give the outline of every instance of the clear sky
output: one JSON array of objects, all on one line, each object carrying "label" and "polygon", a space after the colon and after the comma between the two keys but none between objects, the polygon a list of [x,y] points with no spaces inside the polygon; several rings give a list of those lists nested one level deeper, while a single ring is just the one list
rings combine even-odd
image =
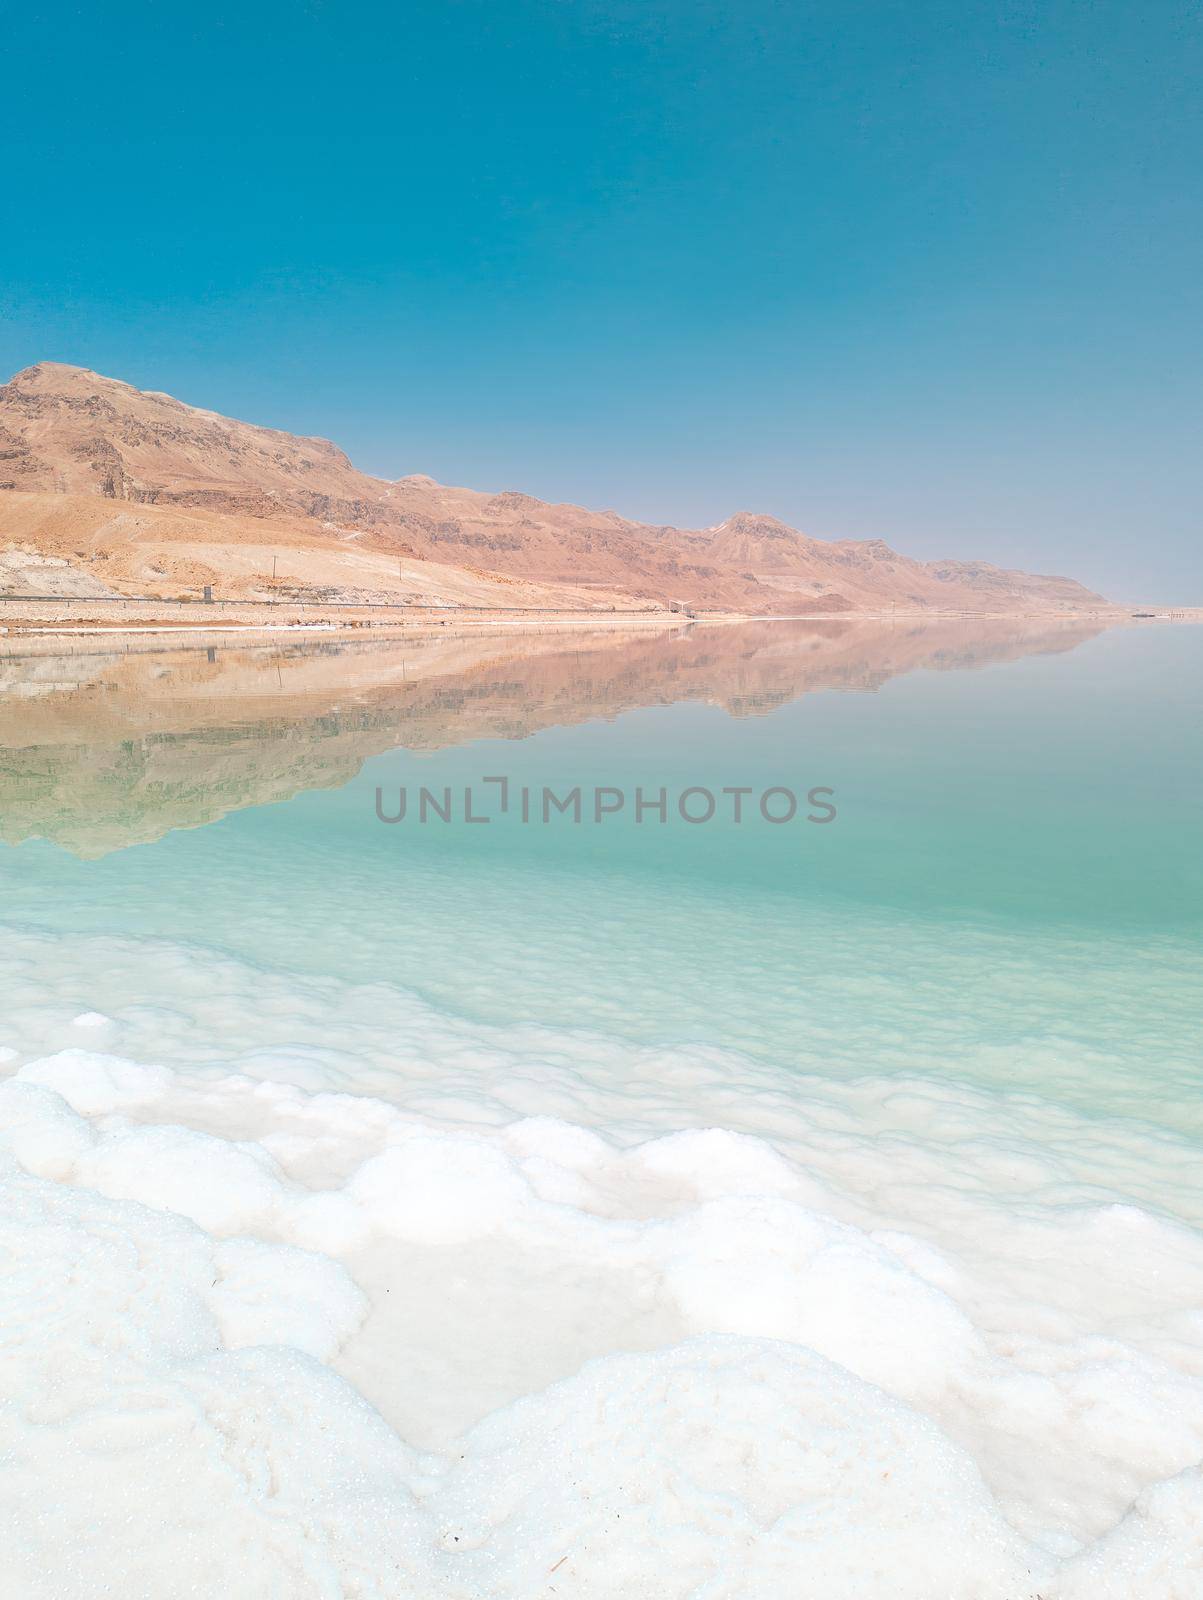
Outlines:
[{"label": "clear sky", "polygon": [[913,555],[967,555],[1076,575],[1119,598],[1202,602],[1203,24],[1194,0],[1048,0],[1038,3],[726,0],[451,0],[447,3],[46,3],[0,0],[4,172],[0,190],[0,376],[43,358],[74,362],[250,420],[335,438],[364,469],[529,492],[695,527],[743,508],[770,511],[819,536],[884,537]]}]

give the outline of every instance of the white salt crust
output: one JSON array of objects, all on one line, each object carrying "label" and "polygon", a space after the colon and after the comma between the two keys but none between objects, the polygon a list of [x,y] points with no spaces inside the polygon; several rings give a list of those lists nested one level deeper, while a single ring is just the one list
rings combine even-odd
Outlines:
[{"label": "white salt crust", "polygon": [[[81,1015],[78,996],[27,990],[1,1092],[0,1593],[7,1600],[176,1600],[177,1596],[498,1600],[546,1594],[684,1600],[1194,1600],[1203,1593],[1203,1210],[1193,1142],[1129,1119],[1089,1118],[1035,1097],[901,1075],[836,1084],[709,1052],[649,1052],[595,1037],[473,1029],[409,1000],[363,1053],[371,1095],[326,1091],[355,1081],[335,988],[323,1020],[308,989],[214,959],[214,983],[267,1014],[307,1010],[306,1043],[170,1065],[75,1046],[32,1057],[27,1044]],[[199,963],[212,957],[104,942],[111,993],[125,983],[119,961]],[[96,992],[115,1042],[152,1028]],[[739,1127],[683,1127],[689,1114]]]}]

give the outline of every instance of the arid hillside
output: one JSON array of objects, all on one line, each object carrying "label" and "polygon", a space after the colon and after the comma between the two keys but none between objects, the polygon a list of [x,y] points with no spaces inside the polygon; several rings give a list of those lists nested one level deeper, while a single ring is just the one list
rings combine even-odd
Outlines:
[{"label": "arid hillside", "polygon": [[0,594],[105,597],[140,594],[193,599],[209,586],[222,598],[327,601],[345,604],[388,603],[529,609],[624,609],[655,604],[603,586],[544,583],[469,566],[393,553],[361,539],[354,530],[334,533],[304,516],[221,515],[192,507],[115,501],[92,494],[0,493]]},{"label": "arid hillside", "polygon": [[[68,563],[54,575],[80,593],[141,591],[165,595],[211,581],[231,597],[245,597],[283,579],[292,592],[380,594],[395,598],[505,582],[545,587],[521,605],[667,605],[746,614],[835,614],[851,612],[1081,612],[1105,608],[1106,602],[1069,578],[1033,576],[978,563],[913,561],[879,541],[829,541],[810,538],[772,517],[741,512],[712,528],[697,531],[635,523],[615,513],[547,503],[516,491],[489,493],[445,486],[418,474],[391,482],[364,474],[333,444],[244,423],[76,367],[40,362],[0,387],[0,591],[37,593],[39,557]],[[472,574],[453,582],[451,568]]]}]

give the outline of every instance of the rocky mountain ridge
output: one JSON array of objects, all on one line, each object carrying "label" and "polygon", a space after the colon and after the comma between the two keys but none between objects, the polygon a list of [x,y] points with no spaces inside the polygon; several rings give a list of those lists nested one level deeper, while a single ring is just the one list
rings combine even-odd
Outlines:
[{"label": "rocky mountain ridge", "polygon": [[238,421],[77,367],[45,362],[26,369],[0,388],[0,542],[4,536],[3,492],[94,496],[125,504],[205,513],[215,519],[207,544],[227,539],[231,545],[258,537],[255,525],[300,519],[316,538],[403,560],[432,561],[525,582],[604,591],[607,598],[747,614],[836,614],[846,612],[1082,612],[1106,608],[1107,602],[1071,579],[1013,572],[981,562],[919,562],[899,554],[882,541],[820,540],[801,533],[774,517],[742,511],[703,531],[642,524],[610,512],[545,502],[515,490],[491,493],[442,485],[419,473],[390,482],[359,471],[335,444]]}]

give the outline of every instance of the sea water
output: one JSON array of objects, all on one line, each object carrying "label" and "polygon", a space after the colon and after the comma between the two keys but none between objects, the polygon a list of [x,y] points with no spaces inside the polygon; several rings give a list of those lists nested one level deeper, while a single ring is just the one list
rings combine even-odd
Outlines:
[{"label": "sea water", "polygon": [[1203,633],[1188,627],[1041,629],[781,624],[625,640],[599,635],[267,645],[13,647],[0,664],[3,752],[0,1147],[7,1163],[5,1375],[11,1595],[507,1596],[1182,1598],[1203,1593],[1203,1179],[1201,1172]]}]

